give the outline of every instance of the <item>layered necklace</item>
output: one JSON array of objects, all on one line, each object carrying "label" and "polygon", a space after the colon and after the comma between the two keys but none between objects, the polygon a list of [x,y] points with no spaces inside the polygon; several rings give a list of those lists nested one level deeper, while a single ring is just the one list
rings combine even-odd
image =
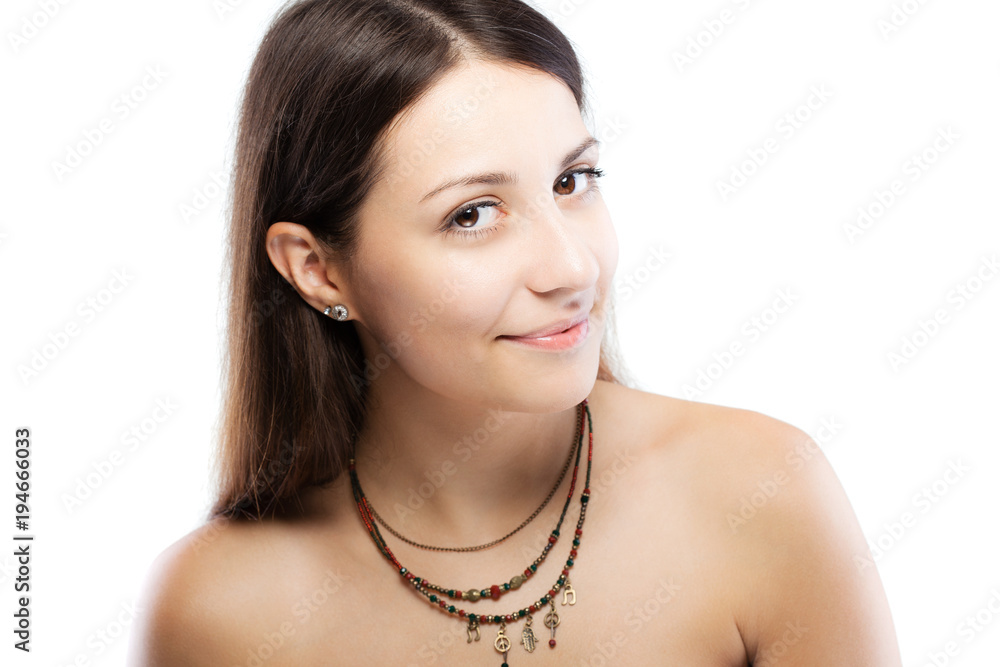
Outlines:
[{"label": "layered necklace", "polygon": [[[529,654],[535,650],[537,638],[532,627],[533,615],[549,606],[542,623],[550,630],[549,648],[554,650],[556,629],[561,620],[555,606],[555,599],[559,591],[563,591],[562,605],[575,605],[576,593],[569,581],[569,573],[577,557],[590,491],[589,486],[592,462],[593,438],[592,421],[587,398],[578,405],[578,419],[579,435],[575,449],[576,457],[569,491],[556,527],[551,533],[540,555],[519,574],[502,584],[494,584],[482,589],[461,590],[437,585],[411,572],[399,562],[387,545],[376,523],[374,511],[361,489],[355,469],[355,458],[350,458],[348,467],[355,499],[361,518],[378,549],[396,569],[399,575],[430,603],[443,612],[464,620],[467,624],[467,642],[480,641],[480,626],[489,624],[500,625],[493,647],[504,657],[501,667],[508,667],[508,654],[511,648],[511,639],[506,633],[507,625],[525,618],[520,643]],[[497,600],[508,591],[518,589],[532,577],[560,537],[560,529],[571,501],[577,480],[584,435],[583,413],[587,416],[588,450],[586,479],[580,498],[580,513],[568,557],[560,575],[550,589],[533,604],[503,615],[468,612],[451,601],[467,601],[473,603],[487,599]],[[416,546],[437,550],[464,551],[478,550],[505,540],[529,523],[546,504],[563,479],[562,474],[556,486],[539,508],[522,525],[501,539],[476,547],[454,548],[428,547],[408,540],[386,526],[395,535]]]}]

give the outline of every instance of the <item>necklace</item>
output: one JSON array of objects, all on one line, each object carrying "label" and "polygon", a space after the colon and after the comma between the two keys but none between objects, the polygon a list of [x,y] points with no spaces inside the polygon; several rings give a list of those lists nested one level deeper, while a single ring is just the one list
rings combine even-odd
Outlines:
[{"label": "necklace", "polygon": [[407,543],[416,547],[427,550],[458,552],[468,552],[482,550],[503,542],[526,526],[543,510],[561,484],[572,460],[577,441],[576,431],[580,429],[583,415],[582,405],[577,412],[577,418],[570,450],[558,479],[548,495],[537,509],[527,519],[511,532],[501,538],[481,545],[469,547],[443,547],[424,545],[416,542],[405,537],[388,525],[368,501],[368,507],[375,519],[379,523],[394,536]]},{"label": "necklace", "polygon": [[[476,601],[487,591],[471,591],[467,594],[453,589],[443,589],[415,575],[400,564],[387,545],[372,517],[369,507],[358,482],[353,457],[349,462],[349,470],[355,499],[361,518],[380,551],[396,568],[399,574],[430,602],[445,612],[468,620],[468,642],[480,640],[480,625],[492,623],[501,625],[494,643],[495,649],[504,656],[501,667],[506,667],[511,643],[505,632],[507,624],[526,617],[521,642],[527,652],[535,650],[535,637],[532,628],[532,615],[549,604],[550,610],[544,617],[544,625],[551,630],[550,648],[556,648],[555,633],[560,621],[554,600],[558,591],[564,588],[562,605],[575,605],[576,594],[569,581],[569,571],[573,566],[578,552],[587,505],[590,495],[589,483],[592,464],[593,435],[591,414],[585,398],[580,404],[586,413],[589,435],[587,470],[585,487],[580,497],[580,513],[571,549],[561,574],[547,593],[529,606],[505,615],[473,614],[458,608],[431,591],[444,591],[448,597]],[[502,586],[504,591],[516,588],[533,575],[539,561],[524,570],[523,579],[521,574]],[[583,437],[582,426],[570,493],[571,498],[576,481]],[[557,526],[543,551],[543,557],[555,543],[559,535]],[[493,585],[488,592],[493,599],[499,599],[501,587]],[[568,505],[568,501],[559,522],[560,527]],[[473,600],[472,593],[477,593]]]},{"label": "necklace", "polygon": [[[569,491],[557,525],[550,535],[541,553],[524,571],[524,575],[516,575],[507,584],[489,586],[482,589],[471,589],[465,592],[442,587],[424,580],[423,584],[426,588],[439,592],[456,599],[464,599],[474,602],[488,597],[495,600],[511,590],[516,590],[528,578],[532,576],[558,540],[560,528],[574,491],[578,473],[583,431],[581,427],[580,432],[580,446],[575,448],[577,453],[576,461]],[[370,512],[371,508],[356,476],[356,470],[352,459],[348,469],[352,471],[352,486],[357,501],[360,497],[359,509],[362,503],[366,512]],[[377,545],[388,547],[376,528],[374,533],[369,529]],[[582,426],[582,415],[578,424]],[[581,403],[581,414],[583,406]]]}]

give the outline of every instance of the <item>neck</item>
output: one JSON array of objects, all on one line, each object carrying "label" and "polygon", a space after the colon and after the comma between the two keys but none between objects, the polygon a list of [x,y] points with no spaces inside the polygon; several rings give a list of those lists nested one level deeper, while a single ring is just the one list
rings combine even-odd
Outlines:
[{"label": "neck", "polygon": [[[492,541],[518,527],[539,506],[552,489],[579,438],[577,403],[545,414],[509,410],[503,405],[476,405],[452,400],[413,384],[385,382],[373,387],[366,425],[357,439],[355,450],[356,470],[363,492],[377,513],[392,527],[416,542],[439,546],[472,546]],[[545,510],[558,516],[572,477],[573,462]],[[587,458],[585,436],[575,497],[583,489]]]}]

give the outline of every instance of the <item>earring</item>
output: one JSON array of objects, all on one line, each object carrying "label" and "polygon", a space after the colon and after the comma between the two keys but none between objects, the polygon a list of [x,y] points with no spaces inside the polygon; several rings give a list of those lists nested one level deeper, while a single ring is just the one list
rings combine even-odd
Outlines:
[{"label": "earring", "polygon": [[341,304],[332,307],[328,306],[323,312],[324,315],[330,316],[332,311],[335,315],[335,319],[338,321],[344,321],[348,319],[348,311],[346,307]]}]

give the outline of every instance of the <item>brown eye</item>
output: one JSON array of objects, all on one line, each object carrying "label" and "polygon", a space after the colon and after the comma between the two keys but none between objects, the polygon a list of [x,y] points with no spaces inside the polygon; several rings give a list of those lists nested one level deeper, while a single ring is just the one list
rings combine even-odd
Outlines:
[{"label": "brown eye", "polygon": [[[556,190],[557,194],[566,195],[572,194],[576,189],[576,179],[577,173],[568,174],[559,180],[556,185]],[[569,188],[565,190],[564,188]]]},{"label": "brown eye", "polygon": [[[456,232],[462,234],[481,234],[486,225],[499,216],[498,208],[499,202],[486,200],[466,205],[449,216],[442,231],[447,232]],[[497,225],[490,225],[490,230]]]},{"label": "brown eye", "polygon": [[455,217],[455,222],[462,226],[470,227],[474,225],[478,222],[480,216],[479,215],[478,207],[470,207],[458,213]]}]

